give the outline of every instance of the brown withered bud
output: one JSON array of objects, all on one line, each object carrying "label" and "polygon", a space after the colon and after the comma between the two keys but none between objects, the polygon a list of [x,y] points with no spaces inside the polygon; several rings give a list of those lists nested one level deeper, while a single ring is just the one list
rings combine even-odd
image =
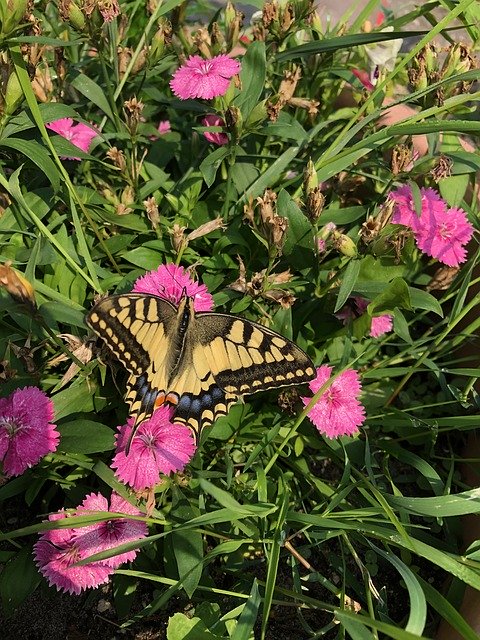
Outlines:
[{"label": "brown withered bud", "polygon": [[279,289],[272,289],[266,291],[263,297],[274,301],[279,304],[282,308],[287,309],[292,307],[296,299],[294,295],[291,292]]},{"label": "brown withered bud", "polygon": [[175,223],[170,231],[172,238],[172,245],[174,249],[177,254],[184,250],[187,244],[187,240],[185,236],[185,230],[186,228]]},{"label": "brown withered bud", "polygon": [[444,290],[448,290],[456,276],[460,270],[460,266],[453,267],[443,266],[438,268],[427,285],[426,288],[427,291]]},{"label": "brown withered bud", "polygon": [[231,50],[238,42],[240,31],[243,25],[244,14],[236,9],[230,1],[228,1],[225,11],[226,39],[227,50]]},{"label": "brown withered bud", "polygon": [[288,414],[293,416],[297,414],[297,408],[299,404],[300,399],[300,395],[298,391],[294,387],[289,389],[285,389],[279,394],[277,402],[280,408]]},{"label": "brown withered bud", "polygon": [[250,196],[246,204],[244,204],[243,211],[243,220],[245,221],[252,226],[254,226],[254,215],[255,207],[253,203],[253,198]]},{"label": "brown withered bud", "polygon": [[201,225],[196,229],[189,233],[186,238],[187,242],[194,240],[220,229],[225,229],[226,227],[221,217],[218,217]]},{"label": "brown withered bud", "polygon": [[441,155],[438,159],[437,163],[430,172],[430,174],[437,184],[440,180],[451,176],[453,161],[445,155]]},{"label": "brown withered bud", "polygon": [[289,99],[288,104],[293,107],[297,107],[306,110],[308,115],[311,120],[318,114],[318,109],[320,102],[316,100],[313,100],[302,98],[293,97]]},{"label": "brown withered bud", "polygon": [[380,208],[379,212],[376,216],[370,215],[363,224],[359,233],[361,240],[366,244],[373,242],[378,236],[382,230],[391,220],[395,203],[392,199],[388,199]]},{"label": "brown withered bud", "polygon": [[161,59],[167,46],[171,45],[172,39],[172,26],[170,22],[162,18],[159,22],[159,26],[152,39],[149,54],[149,59],[153,65]]},{"label": "brown withered bud", "polygon": [[288,219],[277,215],[273,219],[269,220],[265,227],[267,240],[271,246],[273,246],[277,249],[278,253],[281,253],[286,237],[286,233],[288,229]]},{"label": "brown withered bud", "polygon": [[234,141],[238,141],[242,133],[243,121],[241,112],[239,108],[234,105],[228,107],[225,113],[225,119],[228,130],[232,134]]},{"label": "brown withered bud", "polygon": [[263,223],[266,224],[276,216],[276,203],[277,197],[276,193],[269,189],[266,189],[262,197],[257,197],[256,201],[260,211],[260,216]]},{"label": "brown withered bud", "polygon": [[144,104],[134,96],[131,99],[124,102],[125,114],[126,116],[127,126],[133,136],[137,132],[138,125],[141,120],[141,115],[144,108]]},{"label": "brown withered bud", "polygon": [[315,224],[319,218],[324,206],[325,202],[325,197],[321,191],[321,187],[318,186],[309,191],[310,192],[306,195],[305,202],[305,208],[307,216],[312,224]]},{"label": "brown withered bud", "polygon": [[143,203],[147,216],[151,223],[154,230],[158,229],[160,218],[158,206],[154,197],[150,197],[143,201]]},{"label": "brown withered bud", "polygon": [[0,286],[4,288],[16,302],[24,304],[32,311],[36,310],[36,304],[34,290],[29,281],[25,279],[26,278],[11,267],[11,261],[8,261],[1,265],[0,266]]},{"label": "brown withered bud", "polygon": [[32,90],[34,91],[35,95],[40,102],[51,102],[51,99],[54,89],[49,68],[47,65],[38,65],[35,69],[35,76],[31,82]]},{"label": "brown withered bud", "polygon": [[37,369],[35,362],[33,358],[34,353],[39,347],[32,349],[30,345],[30,338],[27,338],[26,344],[22,347],[12,343],[9,345],[14,354],[18,359],[23,361],[24,366],[27,372],[31,374],[35,373]]},{"label": "brown withered bud", "polygon": [[10,379],[15,377],[17,372],[15,369],[11,368],[9,360],[0,360],[0,382],[4,382]]},{"label": "brown withered bud", "polygon": [[281,82],[277,96],[273,101],[267,101],[267,112],[270,120],[275,121],[278,117],[279,113],[288,102],[292,99],[298,83],[301,77],[301,68],[295,65],[292,70],[287,70],[284,72],[284,76]]},{"label": "brown withered bud", "polygon": [[212,44],[209,32],[206,28],[199,28],[194,35],[194,43],[200,52],[204,57],[208,59],[212,57],[212,53],[211,48]]},{"label": "brown withered bud", "polygon": [[237,254],[237,258],[239,265],[239,277],[227,287],[231,289],[238,292],[245,293],[247,289],[246,274],[246,269],[241,257]]},{"label": "brown withered bud", "polygon": [[212,46],[217,54],[225,42],[224,36],[217,22],[213,22],[211,26],[211,38]]},{"label": "brown withered bud", "polygon": [[123,172],[125,172],[126,168],[126,162],[125,157],[123,151],[118,149],[115,145],[108,150],[106,154],[109,159],[113,162],[115,166]]},{"label": "brown withered bud", "polygon": [[411,168],[413,160],[413,145],[401,143],[392,148],[391,166],[392,174],[395,176],[407,171]]},{"label": "brown withered bud", "polygon": [[272,22],[278,20],[278,5],[277,0],[273,0],[270,2],[266,2],[263,7],[262,18],[263,27],[268,28]]},{"label": "brown withered bud", "polygon": [[[71,352],[78,360],[84,364],[90,362],[93,356],[93,347],[95,340],[90,338],[85,338],[81,339],[71,334],[59,334],[59,337],[65,340]],[[61,387],[68,383],[80,371],[80,367],[73,361],[62,378],[59,386]],[[62,353],[50,360],[48,364],[52,367],[54,367],[70,358],[64,353]]]},{"label": "brown withered bud", "polygon": [[289,1],[284,7],[282,11],[280,22],[280,29],[282,35],[286,34],[294,23],[295,19],[295,16],[293,4]]}]

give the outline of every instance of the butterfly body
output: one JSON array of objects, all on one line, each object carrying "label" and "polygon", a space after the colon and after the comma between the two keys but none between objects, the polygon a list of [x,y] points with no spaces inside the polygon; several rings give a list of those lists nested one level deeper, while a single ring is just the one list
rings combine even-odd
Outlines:
[{"label": "butterfly body", "polygon": [[315,377],[315,368],[309,357],[296,345],[282,336],[258,324],[233,315],[211,312],[195,312],[193,299],[183,295],[178,307],[163,298],[141,293],[131,293],[110,296],[99,301],[87,315],[86,321],[128,371],[126,400],[136,417],[135,427],[150,417],[157,406],[166,403],[174,406],[174,421],[187,425],[198,435],[202,427],[211,424],[218,416],[226,414],[230,406],[240,396],[262,390],[306,382]]}]

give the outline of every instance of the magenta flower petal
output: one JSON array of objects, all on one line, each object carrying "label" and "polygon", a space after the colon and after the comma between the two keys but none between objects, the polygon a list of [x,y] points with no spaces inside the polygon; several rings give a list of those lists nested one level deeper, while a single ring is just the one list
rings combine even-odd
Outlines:
[{"label": "magenta flower petal", "polygon": [[[347,370],[340,374],[323,394],[309,412],[308,417],[321,433],[330,438],[334,438],[344,435],[352,435],[358,432],[358,427],[365,421],[365,409],[358,399],[361,392],[361,386],[357,370]],[[315,394],[331,376],[332,367],[324,366],[317,368],[317,377],[309,383],[309,388]],[[311,397],[301,397],[305,407],[310,401]]]},{"label": "magenta flower petal", "polygon": [[[71,118],[64,118],[52,122],[46,125],[46,127],[68,140],[84,152],[88,152],[91,142],[97,133],[93,128],[81,123],[74,124],[73,119]],[[80,157],[72,157],[66,159],[76,160],[80,160]]]},{"label": "magenta flower petal", "polygon": [[211,59],[204,59],[197,55],[194,55],[189,57],[185,64],[180,67],[175,73],[170,83],[171,88],[175,95],[181,99],[198,98],[211,99],[225,94],[229,86],[231,78],[240,71],[241,66],[239,62],[230,58],[225,55],[219,55]]},{"label": "magenta flower petal", "polygon": [[[203,134],[206,139],[210,142],[219,146],[227,144],[229,140],[227,134],[220,132],[211,132],[205,131]],[[202,125],[209,127],[215,126],[216,127],[222,127],[226,125],[223,119],[213,114],[207,114],[202,120]]]},{"label": "magenta flower petal", "polygon": [[160,265],[156,271],[150,271],[136,280],[132,292],[144,293],[158,296],[168,300],[174,304],[178,305],[183,295],[184,289],[187,296],[193,298],[195,311],[210,311],[213,307],[213,299],[206,286],[193,280],[186,270],[182,267],[170,263],[166,265]]},{"label": "magenta flower petal", "polygon": [[27,387],[14,391],[8,398],[0,398],[0,460],[3,464],[3,471],[8,476],[17,476],[21,474],[28,468],[38,463],[42,457],[56,450],[60,436],[53,421],[53,403],[42,390],[36,387]]},{"label": "magenta flower petal", "polygon": [[388,314],[384,314],[373,318],[372,319],[370,331],[370,336],[376,338],[389,332],[393,330],[393,317]]},{"label": "magenta flower petal", "polygon": [[469,242],[473,234],[473,226],[469,223],[465,213],[462,209],[448,209],[448,210],[437,212],[432,223],[422,225],[416,237],[416,241],[419,248],[425,253],[439,260],[449,266],[457,266],[466,260],[467,252],[464,246]]},{"label": "magenta flower petal", "polygon": [[157,128],[159,135],[163,135],[166,133],[171,132],[171,125],[169,120],[163,120],[165,121],[160,121]]},{"label": "magenta flower petal", "polygon": [[138,490],[152,487],[159,483],[161,473],[167,475],[172,472],[181,471],[193,456],[196,448],[191,431],[183,425],[171,423],[172,408],[165,406],[161,406],[152,414],[151,418],[141,424],[132,442],[128,456],[124,452],[134,424],[134,417],[130,418],[125,425],[119,428],[117,436],[117,452],[111,465],[120,480]]},{"label": "magenta flower petal", "polygon": [[446,210],[446,204],[435,190],[422,188],[420,191],[421,195],[421,212],[419,217],[416,211],[411,186],[405,185],[394,191],[389,194],[389,198],[393,200],[395,204],[392,220],[393,224],[399,224],[410,227],[414,232],[418,232],[424,222],[432,223],[436,214]]},{"label": "magenta flower petal", "polygon": [[[113,519],[78,528],[75,535],[76,541],[84,556],[87,557],[100,552],[109,550],[119,545],[146,537],[148,531],[146,523],[138,520],[113,518]],[[88,512],[108,511],[133,515],[143,515],[138,509],[116,493],[112,493],[109,506],[107,499],[100,494],[91,494],[86,497],[77,510],[77,515],[84,515]],[[117,568],[125,562],[134,560],[137,554],[137,549],[104,559],[101,563],[113,568]]]},{"label": "magenta flower petal", "polygon": [[[91,563],[80,566],[71,566],[86,557],[79,546],[75,536],[77,530],[73,529],[60,529],[47,531],[42,534],[39,541],[34,545],[34,557],[40,572],[47,580],[50,586],[55,586],[58,591],[63,591],[73,594],[80,594],[82,590],[98,586],[107,582],[109,578],[113,573],[113,569],[101,563]],[[63,513],[49,515],[49,521],[62,519],[67,515]]]}]

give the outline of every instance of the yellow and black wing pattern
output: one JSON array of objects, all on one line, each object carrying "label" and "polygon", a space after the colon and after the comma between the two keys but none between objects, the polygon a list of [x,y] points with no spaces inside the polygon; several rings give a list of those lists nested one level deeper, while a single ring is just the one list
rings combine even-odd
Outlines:
[{"label": "yellow and black wing pattern", "polygon": [[126,400],[136,417],[136,427],[149,417],[156,407],[166,402],[175,407],[174,420],[190,427],[196,435],[218,417],[227,413],[230,406],[241,396],[264,390],[307,382],[315,377],[315,369],[311,360],[297,345],[280,335],[258,324],[233,315],[210,312],[194,312],[192,299],[185,296],[177,307],[158,296],[137,293],[109,296],[97,303],[87,315],[87,323],[129,372]]}]

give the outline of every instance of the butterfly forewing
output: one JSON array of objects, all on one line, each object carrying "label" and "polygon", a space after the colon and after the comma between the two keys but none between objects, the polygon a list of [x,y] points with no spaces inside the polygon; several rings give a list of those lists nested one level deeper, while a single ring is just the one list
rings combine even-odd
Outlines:
[{"label": "butterfly forewing", "polygon": [[197,331],[206,361],[217,384],[227,392],[237,395],[248,394],[263,390],[307,382],[315,376],[314,365],[308,356],[296,345],[282,336],[256,323],[227,314],[201,313],[196,316]]}]

